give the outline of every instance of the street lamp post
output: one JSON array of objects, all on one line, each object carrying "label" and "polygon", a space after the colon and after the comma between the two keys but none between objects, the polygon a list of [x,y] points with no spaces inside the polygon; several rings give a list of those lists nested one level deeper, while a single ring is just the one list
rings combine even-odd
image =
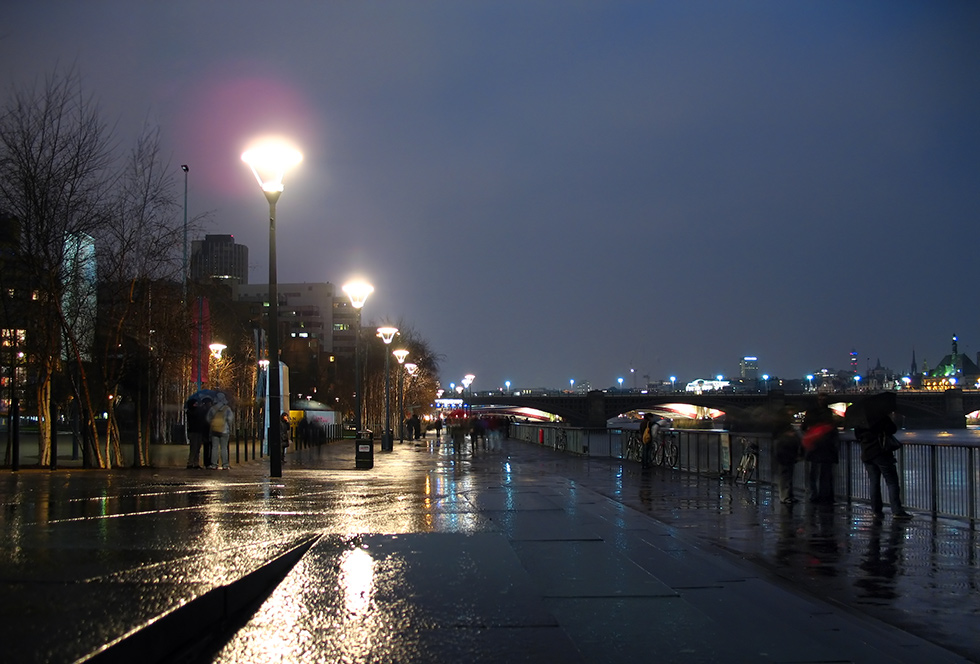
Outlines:
[{"label": "street lamp post", "polygon": [[[391,428],[390,403],[390,384],[389,355],[386,351],[385,356],[385,429],[382,435],[382,451],[393,451],[393,436]],[[381,337],[386,346],[390,344],[397,333],[398,329],[394,327],[378,327],[378,336]]]},{"label": "street lamp post", "polygon": [[362,417],[362,396],[360,366],[361,313],[367,298],[374,290],[373,286],[361,281],[355,281],[344,285],[343,289],[350,299],[357,313],[355,341],[355,363],[356,431],[360,432],[363,426]]},{"label": "street lamp post", "polygon": [[[404,443],[404,422],[405,418],[404,405],[404,370],[399,370],[399,439],[400,443]],[[404,365],[405,360],[409,353],[409,350],[397,349],[391,352],[396,358],[400,367]]]},{"label": "street lamp post", "polygon": [[186,304],[187,296],[188,266],[188,177],[189,167],[182,164],[181,168],[184,174],[184,190],[183,223],[183,260],[182,283],[182,304]]},{"label": "street lamp post", "polygon": [[671,386],[671,391],[674,392],[675,388],[676,376],[671,375],[673,376],[670,376]]},{"label": "street lamp post", "polygon": [[269,317],[268,330],[270,367],[269,394],[266,410],[269,421],[268,445],[270,454],[270,476],[282,477],[282,460],[280,414],[282,409],[279,352],[277,267],[276,258],[276,204],[283,190],[283,177],[287,169],[299,163],[302,159],[301,152],[281,144],[267,143],[245,151],[241,158],[251,169],[268,201],[270,209],[269,272]]}]

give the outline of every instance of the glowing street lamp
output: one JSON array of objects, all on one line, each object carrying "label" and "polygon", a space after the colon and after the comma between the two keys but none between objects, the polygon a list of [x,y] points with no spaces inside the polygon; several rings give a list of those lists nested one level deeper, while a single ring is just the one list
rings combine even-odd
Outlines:
[{"label": "glowing street lamp", "polygon": [[362,310],[367,298],[374,290],[373,286],[363,281],[356,281],[345,284],[342,288],[349,298],[357,313],[355,336],[355,382],[356,412],[355,417],[356,431],[360,432],[362,428],[362,396],[360,366],[360,354],[361,318]]},{"label": "glowing street lamp", "polygon": [[[399,371],[399,439],[400,443],[404,443],[404,422],[405,418],[404,405],[404,371]],[[392,353],[400,365],[404,365],[406,357],[409,355],[409,351],[404,349],[395,349]]]},{"label": "glowing street lamp", "polygon": [[[390,384],[389,355],[386,351],[385,356],[385,429],[382,436],[382,451],[393,451],[393,434],[391,430],[390,407]],[[387,326],[377,328],[377,335],[382,339],[386,346],[390,344],[395,336],[398,332],[398,328]]]},{"label": "glowing street lamp", "polygon": [[672,388],[672,392],[676,390],[675,389],[676,376],[672,375],[670,378]]},{"label": "glowing street lamp", "polygon": [[617,380],[619,385],[619,389],[622,390],[624,379],[623,377],[619,377]]},{"label": "glowing street lamp", "polygon": [[812,393],[813,389],[813,380],[814,376],[812,374],[808,374],[806,377],[809,383],[809,389]]},{"label": "glowing street lamp", "polygon": [[302,153],[281,141],[265,141],[245,151],[241,158],[251,169],[269,204],[270,209],[269,272],[269,310],[268,333],[270,369],[269,396],[266,408],[269,424],[270,476],[282,477],[282,461],[280,415],[282,411],[279,356],[278,299],[276,251],[276,204],[283,190],[283,178],[287,170],[302,161]]},{"label": "glowing street lamp", "polygon": [[767,374],[763,374],[762,378],[765,382],[765,390],[767,394],[769,390],[768,382],[770,376]]},{"label": "glowing street lamp", "polygon": [[215,361],[216,373],[214,384],[216,387],[220,387],[220,372],[222,353],[227,347],[225,344],[215,342],[209,345],[209,347],[211,354]]},{"label": "glowing street lamp", "polygon": [[511,381],[507,380],[506,382],[505,380],[505,389],[508,394],[509,394],[510,389]]}]

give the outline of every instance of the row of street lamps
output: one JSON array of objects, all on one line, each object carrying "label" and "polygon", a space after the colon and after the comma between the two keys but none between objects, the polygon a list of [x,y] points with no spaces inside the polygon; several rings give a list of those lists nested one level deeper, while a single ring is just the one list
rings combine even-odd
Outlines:
[{"label": "row of street lamps", "polygon": [[[268,344],[270,377],[267,410],[270,414],[269,426],[270,476],[282,477],[282,449],[278,442],[281,438],[281,421],[277,414],[282,412],[279,361],[278,305],[276,247],[276,221],[275,206],[282,193],[284,172],[302,161],[302,153],[284,143],[277,141],[264,143],[246,151],[241,158],[251,169],[270,206],[269,273],[269,295]],[[356,421],[358,436],[363,427],[363,408],[360,351],[361,312],[368,296],[375,290],[372,286],[362,281],[354,281],[343,286],[343,290],[348,296],[357,313],[355,343],[355,375]],[[385,364],[385,430],[382,437],[382,449],[391,451],[392,447],[389,360],[386,351]],[[399,332],[396,327],[383,326],[376,331],[387,347]],[[404,365],[409,352],[398,348],[393,352],[400,365]],[[410,374],[414,374],[417,366],[410,363],[404,366]],[[186,166],[184,166],[185,180],[185,235],[186,231]],[[403,403],[399,404],[403,415]]]}]

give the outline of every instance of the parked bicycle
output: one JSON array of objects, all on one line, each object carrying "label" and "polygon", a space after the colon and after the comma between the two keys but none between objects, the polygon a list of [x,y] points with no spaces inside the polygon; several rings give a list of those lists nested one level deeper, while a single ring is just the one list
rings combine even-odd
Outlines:
[{"label": "parked bicycle", "polygon": [[755,441],[750,441],[744,437],[740,437],[739,441],[743,450],[742,456],[736,469],[733,478],[736,484],[741,483],[746,484],[751,480],[758,466],[759,444]]},{"label": "parked bicycle", "polygon": [[678,456],[678,447],[676,443],[672,432],[661,432],[658,436],[657,446],[654,451],[653,460],[656,465],[666,465],[670,467],[676,467]]},{"label": "parked bicycle", "polygon": [[627,437],[626,444],[624,449],[623,458],[627,460],[641,462],[642,454],[642,442],[638,431],[630,431]]},{"label": "parked bicycle", "polygon": [[556,451],[565,451],[567,447],[567,433],[565,429],[559,429],[556,431],[555,446]]}]

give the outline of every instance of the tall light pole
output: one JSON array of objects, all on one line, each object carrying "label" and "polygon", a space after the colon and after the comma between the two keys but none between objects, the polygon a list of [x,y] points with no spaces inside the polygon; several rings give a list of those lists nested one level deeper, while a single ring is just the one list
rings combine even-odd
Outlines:
[{"label": "tall light pole", "polygon": [[186,304],[187,296],[188,266],[188,177],[189,167],[186,165],[180,165],[184,175],[184,207],[183,211],[184,215],[183,224],[183,263],[182,280],[183,284],[182,297],[182,304]]},{"label": "tall light pole", "polygon": [[275,208],[283,190],[283,177],[287,169],[302,161],[302,153],[281,143],[265,143],[244,152],[240,158],[250,167],[269,203],[270,212],[269,271],[269,317],[268,330],[270,367],[269,396],[266,406],[266,411],[269,421],[269,433],[268,444],[270,455],[270,476],[282,477],[282,459],[280,418],[281,406],[281,390],[279,352],[277,269],[276,256],[276,219]]},{"label": "tall light pole", "polygon": [[356,281],[345,284],[342,288],[349,298],[357,313],[355,336],[355,385],[356,407],[356,432],[360,432],[363,427],[362,418],[362,396],[360,366],[361,313],[367,298],[374,290],[373,286],[362,281]]},{"label": "tall light pole", "polygon": [[[399,439],[400,443],[404,443],[404,397],[404,370],[400,369],[399,372]],[[409,353],[409,350],[397,349],[391,352],[396,358],[400,366],[404,364],[405,360]]]},{"label": "tall light pole", "polygon": [[[382,435],[382,451],[393,451],[393,437],[391,429],[390,404],[390,375],[389,364],[390,356],[386,351],[385,356],[385,429]],[[386,346],[390,344],[397,333],[398,329],[390,326],[378,327],[378,336],[381,337]]]}]

